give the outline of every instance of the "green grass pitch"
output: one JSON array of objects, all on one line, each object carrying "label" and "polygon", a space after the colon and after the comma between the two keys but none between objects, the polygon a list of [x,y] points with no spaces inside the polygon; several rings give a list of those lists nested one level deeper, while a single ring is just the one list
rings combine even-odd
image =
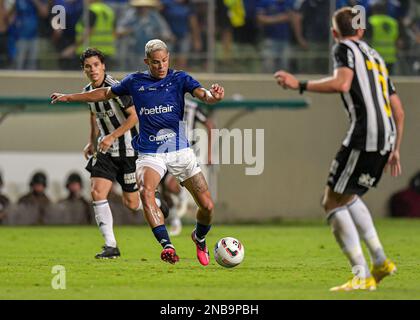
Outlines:
[{"label": "green grass pitch", "polygon": [[[420,220],[379,220],[376,225],[387,253],[398,265],[398,274],[385,279],[376,292],[330,293],[329,288],[343,283],[350,275],[348,264],[338,247],[327,225],[320,223],[308,223],[265,225],[215,225],[208,237],[208,243],[211,250],[218,239],[224,236],[236,237],[243,242],[245,249],[245,261],[239,266],[232,269],[221,268],[213,259],[208,267],[201,267],[195,257],[195,249],[190,238],[191,226],[185,226],[183,234],[172,239],[182,260],[174,266],[160,261],[160,248],[148,227],[116,227],[115,232],[123,256],[116,260],[96,260],[92,257],[101,248],[102,239],[96,227],[0,227],[0,299],[297,299],[420,299]],[[63,265],[66,271],[66,290],[52,290],[51,282],[54,276],[51,272],[54,265]]]}]

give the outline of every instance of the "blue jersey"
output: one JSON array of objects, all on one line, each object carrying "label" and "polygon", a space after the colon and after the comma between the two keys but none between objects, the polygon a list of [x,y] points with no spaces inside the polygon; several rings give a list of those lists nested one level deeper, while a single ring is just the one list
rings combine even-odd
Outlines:
[{"label": "blue jersey", "polygon": [[130,95],[132,96],[139,122],[140,131],[139,135],[133,138],[132,144],[135,150],[144,153],[161,153],[174,151],[189,147],[186,130],[186,127],[183,122],[184,110],[184,96],[187,92],[192,94],[195,89],[201,87],[200,83],[183,71],[177,71],[169,69],[167,76],[163,79],[157,79],[151,76],[148,71],[129,74],[119,84],[113,85],[111,89],[113,93],[119,96]]}]

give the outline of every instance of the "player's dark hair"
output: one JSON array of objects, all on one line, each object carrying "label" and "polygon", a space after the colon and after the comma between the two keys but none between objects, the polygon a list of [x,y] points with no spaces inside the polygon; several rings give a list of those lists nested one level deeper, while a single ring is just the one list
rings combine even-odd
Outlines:
[{"label": "player's dark hair", "polygon": [[84,67],[84,63],[86,59],[92,57],[96,56],[100,59],[101,63],[105,63],[105,57],[103,53],[99,50],[95,48],[87,48],[80,56],[80,63],[82,68]]},{"label": "player's dark hair", "polygon": [[354,10],[350,7],[345,7],[336,11],[333,16],[333,19],[338,30],[337,30],[343,38],[344,37],[353,36],[357,34],[357,29],[353,28],[352,24],[353,20],[357,15],[357,11],[352,11]]}]

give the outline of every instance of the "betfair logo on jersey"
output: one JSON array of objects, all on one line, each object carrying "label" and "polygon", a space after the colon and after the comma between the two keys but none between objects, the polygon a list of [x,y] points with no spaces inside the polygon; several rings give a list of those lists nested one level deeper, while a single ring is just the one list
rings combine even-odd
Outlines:
[{"label": "betfair logo on jersey", "polygon": [[172,112],[174,106],[168,105],[166,106],[160,105],[151,108],[147,108],[143,107],[140,109],[140,115],[149,115],[162,114]]},{"label": "betfair logo on jersey", "polygon": [[359,177],[358,184],[363,186],[369,188],[373,186],[376,180],[376,178],[370,176],[370,174],[363,174]]}]

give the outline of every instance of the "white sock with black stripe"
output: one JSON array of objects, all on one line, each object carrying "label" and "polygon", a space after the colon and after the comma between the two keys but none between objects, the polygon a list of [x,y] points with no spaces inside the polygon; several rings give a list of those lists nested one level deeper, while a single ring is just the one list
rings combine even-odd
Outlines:
[{"label": "white sock with black stripe", "polygon": [[328,213],[327,219],[331,226],[334,235],[343,252],[349,260],[352,267],[352,272],[361,277],[371,277],[370,272],[365,258],[361,246],[358,232],[349,212],[347,207],[339,207]]},{"label": "white sock with black stripe", "polygon": [[385,262],[386,258],[385,253],[378,236],[369,210],[362,200],[358,196],[354,201],[347,205],[348,209],[355,224],[359,232],[361,237],[365,242],[371,256],[372,262],[375,266],[381,266]]},{"label": "white sock with black stripe", "polygon": [[113,219],[111,210],[109,204],[107,200],[102,200],[100,201],[93,201],[93,207],[95,214],[95,219],[105,241],[105,245],[111,247],[116,247],[117,245],[113,230]]}]

